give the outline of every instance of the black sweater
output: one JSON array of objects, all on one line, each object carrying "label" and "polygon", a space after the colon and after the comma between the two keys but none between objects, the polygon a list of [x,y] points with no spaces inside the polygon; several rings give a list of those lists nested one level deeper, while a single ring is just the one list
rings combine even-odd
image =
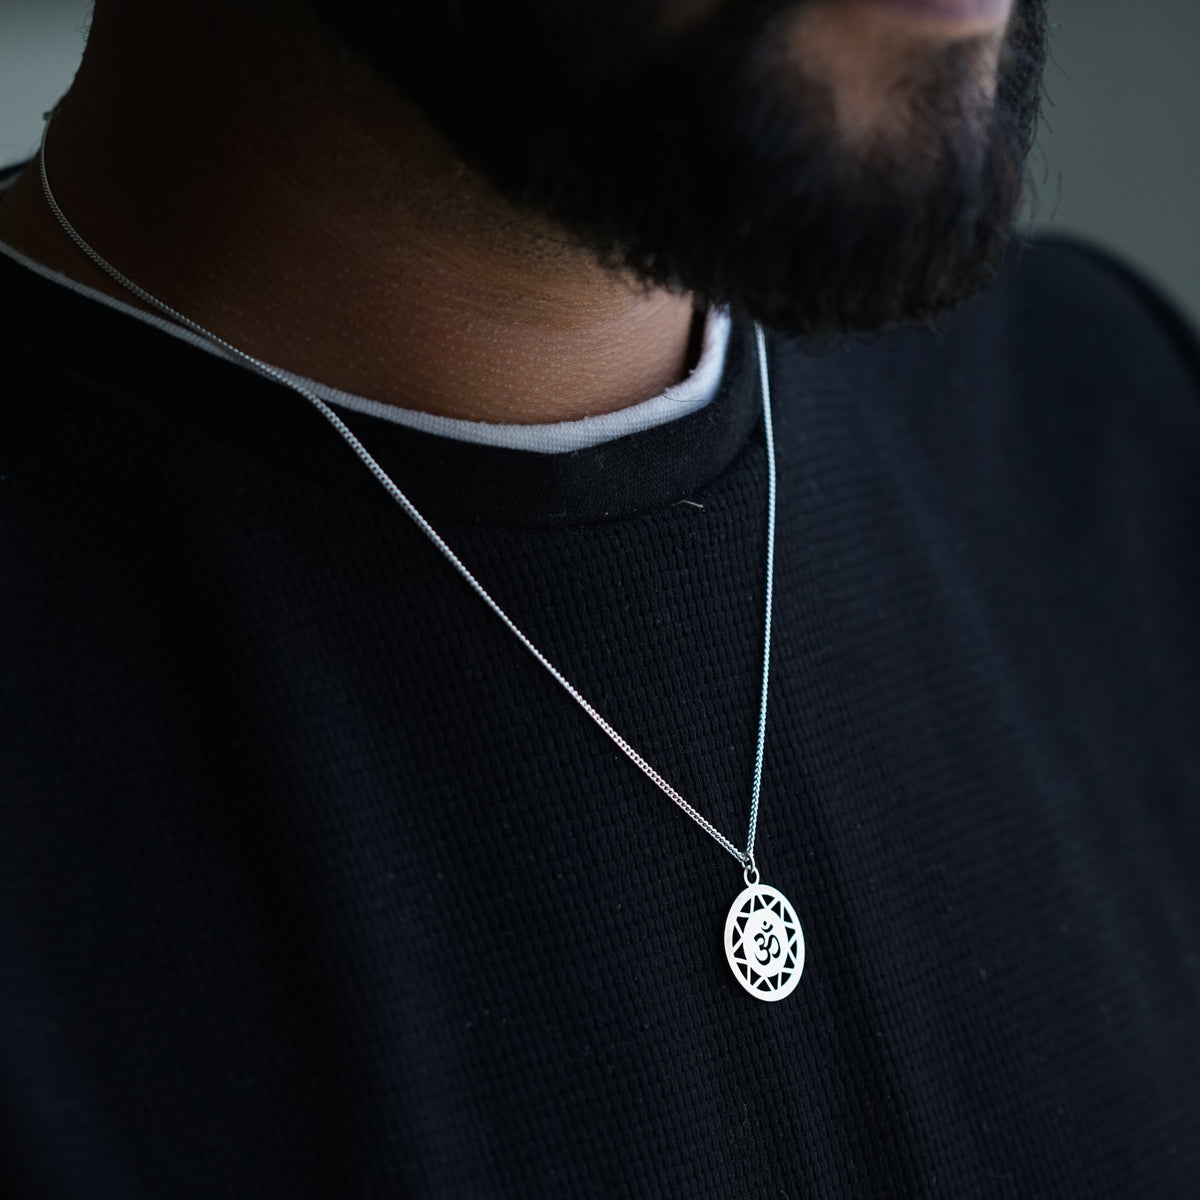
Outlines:
[{"label": "black sweater", "polygon": [[[1200,355],[1188,331],[1147,287],[1096,253],[1054,243],[1035,247],[947,327],[813,348],[770,340],[780,472],[775,653],[759,847],[764,879],[786,891],[805,925],[809,963],[793,996],[767,1005],[742,992],[724,962],[720,934],[741,870],[608,742],[462,583],[300,396],[0,259],[0,653],[3,735],[0,781],[0,1193],[25,1197],[1107,1197],[1196,1197],[1200,1190]],[[736,843],[745,838],[761,658],[765,472],[752,333],[736,323],[720,396],[696,415],[594,449],[552,456],[455,443],[351,413],[347,420],[516,620],[636,747]]]}]

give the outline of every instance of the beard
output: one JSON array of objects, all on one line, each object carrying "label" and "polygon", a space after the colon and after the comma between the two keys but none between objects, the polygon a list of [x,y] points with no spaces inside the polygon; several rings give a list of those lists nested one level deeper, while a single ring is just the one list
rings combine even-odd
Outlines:
[{"label": "beard", "polygon": [[915,50],[881,87],[879,124],[849,130],[839,115],[839,81],[805,59],[803,17],[838,0],[734,0],[702,4],[702,18],[669,23],[673,0],[648,5],[644,0],[476,0],[410,5],[391,0],[310,0],[320,19],[412,102],[455,151],[517,209],[543,214],[607,268],[630,273],[645,285],[689,293],[792,335],[821,336],[933,321],[985,286],[1003,263],[1022,195],[1024,167],[1036,124],[1045,50],[1044,0],[1018,0],[1004,35],[935,43]]}]

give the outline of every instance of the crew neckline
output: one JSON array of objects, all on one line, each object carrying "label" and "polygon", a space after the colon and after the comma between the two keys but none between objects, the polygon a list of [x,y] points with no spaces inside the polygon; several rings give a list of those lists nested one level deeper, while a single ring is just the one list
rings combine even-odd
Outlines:
[{"label": "crew neckline", "polygon": [[[648,429],[696,411],[711,401],[719,387],[730,335],[731,319],[727,308],[712,308],[706,315],[700,357],[686,377],[657,395],[617,411],[558,422],[512,424],[466,420],[407,409],[350,393],[270,363],[271,368],[295,385],[310,390],[328,404],[377,417],[431,434],[457,440],[548,454],[570,452]],[[254,370],[235,354],[193,330],[79,282],[0,241],[0,254],[56,285],[150,325],[201,350],[228,360],[247,372]]]},{"label": "crew neckline", "polygon": [[[168,322],[131,316],[115,305],[99,304],[4,255],[0,257],[0,286],[10,301],[8,369],[15,372],[13,399],[17,404],[75,403],[70,393],[87,390],[87,402],[109,405],[190,438],[199,438],[315,484],[394,503],[325,419],[298,392],[182,340]],[[682,417],[589,446],[556,453],[459,441],[335,403],[337,412],[406,495],[431,519],[501,524],[570,525],[625,518],[690,498],[720,474],[745,447],[760,417],[752,324],[736,317],[731,321],[723,370],[712,401]],[[21,395],[22,363],[28,363],[30,382],[44,392],[49,362],[54,396]]]}]

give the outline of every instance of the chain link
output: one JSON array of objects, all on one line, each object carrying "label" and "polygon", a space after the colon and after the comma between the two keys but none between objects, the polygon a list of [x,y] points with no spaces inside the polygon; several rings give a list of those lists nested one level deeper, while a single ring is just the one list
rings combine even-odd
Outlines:
[{"label": "chain link", "polygon": [[40,179],[45,200],[64,231],[81,252],[126,290],[169,318],[231,354],[258,373],[293,390],[310,402],[340,435],[364,465],[466,583],[550,675],[606,735],[670,799],[706,833],[757,878],[754,855],[765,747],[771,638],[776,485],[776,471],[765,338],[761,325],[755,327],[768,467],[768,503],[764,650],[758,730],[747,847],[743,852],[693,806],[610,725],[598,711],[518,627],[335,412],[325,401],[281,370],[246,353],[146,291],[102,257],[76,230],[57,202],[48,179],[45,150],[51,115],[47,117],[39,157]]}]

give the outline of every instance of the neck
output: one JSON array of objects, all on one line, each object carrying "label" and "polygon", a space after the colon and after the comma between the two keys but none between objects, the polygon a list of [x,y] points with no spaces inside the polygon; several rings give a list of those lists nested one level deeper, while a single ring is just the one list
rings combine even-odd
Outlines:
[{"label": "neck", "polygon": [[[352,393],[441,415],[500,422],[546,422],[612,411],[656,395],[686,374],[693,312],[690,297],[645,288],[601,266],[545,219],[513,209],[454,155],[416,112],[364,65],[334,45],[291,3],[266,18],[232,5],[127,1],[111,8],[100,3],[87,55],[46,139],[46,167],[58,200],[81,235],[105,258],[147,291],[250,354]],[[74,279],[131,302],[131,297],[70,243],[45,204],[35,171],[27,171],[0,205],[0,239]]]}]

